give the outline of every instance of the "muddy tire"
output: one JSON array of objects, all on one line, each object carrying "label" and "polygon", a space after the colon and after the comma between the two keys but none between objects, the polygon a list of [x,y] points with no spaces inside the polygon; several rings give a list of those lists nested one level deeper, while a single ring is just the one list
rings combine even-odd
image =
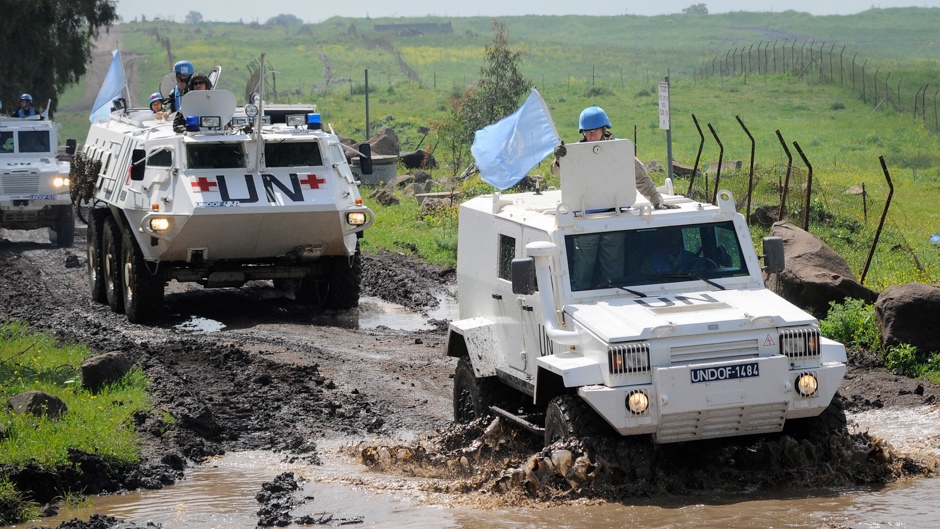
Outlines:
[{"label": "muddy tire", "polygon": [[362,263],[358,245],[356,251],[350,262],[350,258],[341,256],[337,257],[330,257],[329,270],[329,276],[327,280],[327,288],[324,307],[329,310],[348,310],[358,307],[361,288]]},{"label": "muddy tire", "polygon": [[121,231],[113,217],[108,215],[103,224],[102,235],[102,268],[106,299],[112,311],[118,313],[124,313],[121,275],[121,242],[122,236]]},{"label": "muddy tire", "polygon": [[107,303],[106,295],[102,254],[103,254],[102,245],[103,226],[108,213],[107,209],[93,209],[90,214],[86,235],[87,269],[91,299],[97,303]]},{"label": "muddy tire", "polygon": [[490,406],[498,406],[502,403],[506,388],[494,377],[477,378],[468,357],[464,356],[459,359],[455,370],[453,403],[454,407],[454,421],[458,423],[468,423],[474,420],[491,415]]},{"label": "muddy tire", "polygon": [[797,438],[816,439],[847,430],[847,419],[845,414],[844,403],[841,395],[837,390],[829,405],[819,416],[787,420],[784,427],[784,433]]},{"label": "muddy tire", "polygon": [[566,441],[572,438],[581,438],[602,436],[609,434],[609,429],[603,419],[580,398],[576,395],[563,395],[553,399],[549,404],[546,410],[544,438],[544,445],[548,446],[557,441]]},{"label": "muddy tire", "polygon": [[121,248],[122,293],[124,310],[129,322],[134,323],[143,323],[151,320],[159,314],[162,308],[164,299],[164,282],[161,276],[152,274],[143,258],[142,253],[136,240],[128,228],[124,230]]},{"label": "muddy tire", "polygon": [[68,248],[72,247],[74,243],[75,231],[74,215],[72,205],[66,206],[56,206],[56,218],[55,225],[56,245],[60,248]]}]

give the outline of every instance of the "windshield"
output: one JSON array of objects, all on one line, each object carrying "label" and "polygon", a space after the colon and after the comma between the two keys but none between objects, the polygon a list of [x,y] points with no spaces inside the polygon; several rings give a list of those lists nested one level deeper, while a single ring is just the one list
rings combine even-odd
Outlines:
[{"label": "windshield", "polygon": [[246,163],[241,143],[191,143],[186,146],[187,152],[187,161],[189,169],[211,169],[244,168]]},{"label": "windshield", "polygon": [[749,274],[732,221],[688,226],[679,226],[571,235],[564,237],[572,292],[579,291],[685,281],[701,278],[710,279],[745,276]]},{"label": "windshield", "polygon": [[265,165],[268,167],[295,167],[318,166],[322,165],[318,142],[288,142],[282,141],[280,142],[265,142]]},{"label": "windshield", "polygon": [[46,153],[50,152],[50,135],[49,131],[18,131],[19,153]]}]

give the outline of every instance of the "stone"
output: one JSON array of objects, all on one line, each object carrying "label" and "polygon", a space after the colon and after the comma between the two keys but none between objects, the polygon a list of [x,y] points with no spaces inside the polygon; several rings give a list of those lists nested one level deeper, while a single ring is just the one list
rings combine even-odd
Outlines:
[{"label": "stone", "polygon": [[750,224],[756,224],[762,227],[771,227],[778,219],[779,205],[770,205],[764,204],[756,207],[750,216]]},{"label": "stone", "polygon": [[55,419],[66,413],[68,409],[65,403],[60,398],[41,391],[28,391],[13,396],[8,399],[8,406],[17,414],[30,414],[36,416],[44,416]]},{"label": "stone", "polygon": [[378,203],[384,206],[397,205],[401,200],[393,193],[385,189],[375,190],[372,194],[370,194],[369,198],[374,200]]},{"label": "stone", "polygon": [[564,477],[566,476],[573,463],[573,454],[567,450],[557,450],[552,452],[551,457],[551,461],[553,465],[557,470],[558,473]]},{"label": "stone", "polygon": [[540,190],[546,190],[546,181],[544,177],[533,175],[525,175],[516,185],[512,187],[512,192],[531,192],[536,190],[536,182]]},{"label": "stone", "polygon": [[[411,197],[421,194],[426,194],[432,189],[434,184],[433,181],[426,181],[428,182],[420,183],[416,182],[409,185],[404,188],[403,193],[405,195]],[[420,203],[423,203],[423,200],[419,200]]]},{"label": "stone", "polygon": [[372,155],[391,155],[398,156],[400,152],[400,146],[399,141],[395,132],[391,127],[385,126],[381,126],[377,134],[367,141],[372,147]]},{"label": "stone", "polygon": [[447,199],[435,198],[427,198],[421,203],[418,214],[424,216],[432,215],[447,208],[452,207],[452,201]]},{"label": "stone", "polygon": [[133,363],[130,357],[120,352],[110,352],[105,354],[90,358],[83,363],[80,369],[81,373],[82,385],[92,391],[97,391],[104,385],[118,381],[132,369]]},{"label": "stone", "polygon": [[437,162],[433,155],[427,151],[422,149],[417,149],[419,150],[402,152],[399,157],[402,164],[406,169],[432,169],[437,167]]},{"label": "stone", "polygon": [[[801,229],[787,221],[779,221],[772,226],[771,235],[783,238],[786,263],[786,269],[779,274],[780,287],[778,291],[782,297],[801,308],[810,310],[821,319],[827,315],[831,302],[843,303],[846,298],[860,299],[868,303],[874,302],[878,297],[878,293],[860,284],[842,256],[837,253],[818,237]],[[765,281],[770,289],[775,289],[775,278],[765,273]]]},{"label": "stone", "polygon": [[[721,173],[724,174],[735,173],[741,170],[743,164],[741,160],[728,160],[721,163]],[[718,162],[716,161],[710,163],[706,171],[706,175],[715,175],[718,170]]]},{"label": "stone", "polygon": [[936,331],[940,326],[940,290],[937,286],[918,283],[909,283],[902,285],[892,285],[881,293],[874,305],[876,321],[881,331],[883,345],[887,347],[906,343],[915,346],[921,352],[940,352],[940,336]]},{"label": "stone", "polygon": [[693,172],[693,167],[679,162],[673,161],[673,175],[676,177],[691,177]]}]

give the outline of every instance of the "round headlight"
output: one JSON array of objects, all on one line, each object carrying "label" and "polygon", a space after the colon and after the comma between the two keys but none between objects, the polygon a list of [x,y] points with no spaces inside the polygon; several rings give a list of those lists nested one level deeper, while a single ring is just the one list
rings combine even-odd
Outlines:
[{"label": "round headlight", "polygon": [[53,181],[53,185],[56,187],[61,187],[65,185],[68,185],[68,180],[62,177],[55,177]]},{"label": "round headlight", "polygon": [[250,118],[255,118],[258,114],[258,107],[254,104],[249,103],[245,107],[245,114]]},{"label": "round headlight", "polygon": [[640,391],[634,391],[626,398],[626,405],[633,414],[643,414],[647,409],[649,404],[649,400],[646,394]]},{"label": "round headlight", "polygon": [[818,390],[818,382],[815,376],[805,372],[798,377],[796,385],[799,392],[802,396],[811,396]]}]

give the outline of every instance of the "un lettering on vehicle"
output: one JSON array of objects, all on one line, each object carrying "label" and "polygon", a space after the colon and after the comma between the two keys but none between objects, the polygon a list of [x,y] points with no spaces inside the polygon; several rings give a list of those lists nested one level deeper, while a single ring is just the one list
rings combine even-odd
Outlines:
[{"label": "un lettering on vehicle", "polygon": [[[314,174],[305,174],[289,173],[287,183],[272,174],[265,173],[260,175],[265,199],[272,204],[276,204],[281,201],[304,202],[304,190],[327,190],[327,180]],[[254,176],[247,173],[244,177],[244,186],[239,186],[238,192],[229,186],[241,183],[236,176],[230,182],[225,175],[218,175],[210,185],[217,186],[217,189],[203,190],[201,192],[218,192],[223,202],[235,202],[247,204],[258,203],[261,196],[256,185]]]}]

